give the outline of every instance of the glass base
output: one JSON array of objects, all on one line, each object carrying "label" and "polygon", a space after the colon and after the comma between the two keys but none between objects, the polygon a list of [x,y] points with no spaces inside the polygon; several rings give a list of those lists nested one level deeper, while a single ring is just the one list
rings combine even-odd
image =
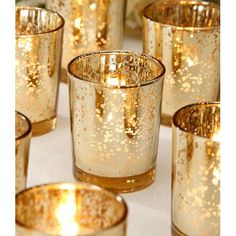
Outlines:
[{"label": "glass base", "polygon": [[55,129],[56,127],[56,116],[54,116],[50,118],[42,121],[33,123],[32,126],[32,136],[38,136],[49,132]]},{"label": "glass base", "polygon": [[188,236],[182,232],[172,223],[171,230],[172,236]]},{"label": "glass base", "polygon": [[68,83],[67,70],[63,68],[61,68],[61,80],[60,81],[67,84]]},{"label": "glass base", "polygon": [[145,173],[133,176],[123,177],[105,177],[101,176],[93,175],[82,170],[75,166],[74,167],[74,176],[77,181],[81,181],[86,182],[100,186],[110,190],[116,193],[120,193],[131,192],[139,190],[144,188],[150,185],[155,179],[155,173],[156,167],[154,167]]},{"label": "glass base", "polygon": [[172,125],[172,116],[165,114],[163,114],[162,112],[161,117],[160,123],[165,126],[171,127]]}]

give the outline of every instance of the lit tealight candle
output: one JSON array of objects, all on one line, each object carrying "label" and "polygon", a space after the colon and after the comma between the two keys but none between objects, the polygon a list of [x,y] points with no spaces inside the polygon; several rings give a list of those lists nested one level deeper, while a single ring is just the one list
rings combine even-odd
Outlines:
[{"label": "lit tealight candle", "polygon": [[52,184],[37,186],[26,190],[16,195],[16,236],[29,236],[33,235],[42,236],[54,235],[63,236],[78,236],[82,235],[107,236],[125,236],[126,232],[127,207],[122,198],[104,189],[94,186],[82,183],[78,184],[61,183],[59,184]]},{"label": "lit tealight candle", "polygon": [[66,195],[62,196],[61,202],[60,203],[55,211],[56,218],[58,221],[61,229],[60,230],[60,234],[63,236],[73,235],[77,235],[80,230],[80,228],[78,222],[78,217],[76,220],[76,212],[81,209],[76,209],[80,206],[81,202],[80,203],[81,199],[77,197],[77,200],[75,193],[74,194],[75,188],[74,191],[68,192]]},{"label": "lit tealight candle", "polygon": [[105,82],[108,86],[117,86],[115,87],[125,86],[126,84],[126,82],[124,78],[123,79],[121,75],[120,78],[115,74],[114,75],[110,74],[106,77]]}]

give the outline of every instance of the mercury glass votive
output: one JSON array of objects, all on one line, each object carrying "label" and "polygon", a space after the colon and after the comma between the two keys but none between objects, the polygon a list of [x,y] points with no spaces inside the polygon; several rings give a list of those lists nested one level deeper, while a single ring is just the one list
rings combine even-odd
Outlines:
[{"label": "mercury glass votive", "polygon": [[82,183],[78,184],[66,183],[58,183],[54,184],[48,184],[34,187],[21,192],[16,195],[16,236],[47,236],[51,235],[60,236],[126,236],[126,226],[128,210],[127,206],[123,199],[106,190],[99,187]]},{"label": "mercury glass votive", "polygon": [[100,50],[113,50],[122,49],[123,45],[123,37],[125,13],[126,0],[61,0],[46,0],[46,8],[54,10],[60,13],[65,18],[65,31],[63,41],[62,73],[62,81],[67,83],[67,73],[66,71],[68,63],[75,57],[83,53]]},{"label": "mercury glass votive", "polygon": [[15,77],[16,109],[26,115],[32,121],[32,129],[33,135],[39,135],[54,129],[56,125],[57,108],[58,90],[59,86],[60,70],[61,52],[62,38],[64,21],[62,17],[56,13],[48,10],[34,7],[16,7],[16,42],[15,46],[16,52]]},{"label": "mercury glass votive", "polygon": [[171,118],[175,111],[182,107],[191,103],[204,102],[213,102],[217,101],[220,84],[220,9],[219,5],[210,2],[196,1],[160,0],[145,8],[143,20],[144,24],[143,31],[143,48],[144,52],[156,57],[163,62],[166,68],[166,78],[164,84],[161,123],[165,125],[171,126]]},{"label": "mercury glass votive", "polygon": [[28,169],[28,162],[30,145],[31,133],[31,123],[27,117],[22,114],[18,112],[15,112],[15,171],[16,175],[15,184],[15,192],[18,192],[26,188],[27,175]]},{"label": "mercury glass votive", "polygon": [[71,127],[73,145],[74,167],[74,175],[76,179],[102,186],[117,192],[127,192],[137,190],[145,187],[153,182],[155,177],[156,160],[160,121],[160,114],[162,95],[162,88],[165,69],[161,62],[154,58],[148,55],[131,52],[121,51],[101,51],[82,55],[72,60],[68,66]]},{"label": "mercury glass votive", "polygon": [[201,235],[210,236],[220,236],[220,103],[199,103],[186,106],[178,110],[173,117],[173,142],[172,177],[172,235],[177,236],[197,236]]}]

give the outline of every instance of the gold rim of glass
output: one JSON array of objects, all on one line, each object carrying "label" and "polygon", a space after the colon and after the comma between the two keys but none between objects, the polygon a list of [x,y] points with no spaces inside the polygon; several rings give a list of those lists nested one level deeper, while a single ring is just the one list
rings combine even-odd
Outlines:
[{"label": "gold rim of glass", "polygon": [[61,22],[60,22],[59,26],[51,30],[46,31],[44,32],[28,34],[16,34],[17,39],[18,38],[23,37],[30,37],[38,35],[43,35],[51,33],[57,31],[62,28],[64,27],[65,21],[63,17],[57,12],[43,8],[31,6],[18,6],[16,7],[16,11],[19,10],[32,10],[37,11],[48,12],[50,14],[54,15],[59,18]]},{"label": "gold rim of glass", "polygon": [[[128,215],[128,207],[124,199],[120,195],[116,195],[116,194],[103,188],[96,185],[94,185],[83,182],[79,183],[59,182],[57,183],[53,183],[37,185],[23,190],[19,192],[15,195],[15,200],[19,196],[28,192],[33,191],[37,189],[48,187],[58,189],[80,189],[81,187],[85,189],[95,190],[100,192],[104,192],[114,197],[115,200],[121,203],[124,207],[124,213],[123,213],[121,218],[114,224],[110,226],[100,230],[98,230],[92,233],[86,234],[83,236],[91,236],[95,233],[106,231],[113,228],[117,226],[126,220]],[[15,223],[20,226],[24,228],[29,229],[36,232],[44,233],[45,235],[52,235],[37,229],[35,229],[25,225],[24,223],[20,222],[16,219],[15,218]],[[80,236],[80,234],[77,235]]]},{"label": "gold rim of glass", "polygon": [[213,106],[216,107],[220,107],[220,102],[203,102],[199,103],[195,103],[187,105],[183,107],[182,107],[175,112],[172,118],[172,127],[176,127],[175,128],[180,130],[185,133],[190,134],[193,136],[202,138],[207,140],[211,139],[210,138],[199,135],[194,133],[190,131],[185,131],[187,130],[183,129],[181,125],[179,125],[178,120],[178,115],[183,111],[189,108],[195,108],[205,106],[209,106],[209,107]]},{"label": "gold rim of glass", "polygon": [[101,83],[97,82],[91,81],[86,80],[78,76],[74,73],[72,72],[71,67],[73,63],[82,58],[90,57],[96,55],[120,55],[118,54],[127,55],[133,55],[137,57],[143,57],[149,60],[150,60],[156,64],[160,65],[161,69],[162,69],[159,74],[152,79],[145,82],[135,84],[127,85],[122,85],[115,87],[116,88],[123,89],[128,88],[141,87],[154,83],[162,79],[166,71],[164,64],[159,60],[156,58],[144,53],[137,53],[132,51],[120,50],[108,50],[104,51],[96,51],[82,54],[76,57],[70,61],[67,67],[67,71],[70,79],[71,77],[77,79],[88,82],[89,83],[100,85],[104,87],[110,88],[114,88],[114,87]]},{"label": "gold rim of glass", "polygon": [[[165,3],[163,2],[168,2],[168,1],[169,0],[160,0],[150,4],[144,8],[143,12],[143,16],[146,20],[150,20],[150,21],[160,25],[164,27],[175,28],[173,29],[181,30],[196,31],[194,30],[204,31],[216,29],[218,29],[220,28],[220,24],[215,26],[203,27],[186,27],[168,24],[161,23],[151,17],[148,13],[148,12],[150,9],[151,8],[156,8],[156,5],[161,4]],[[173,0],[169,2],[173,2],[173,5],[180,4],[188,4],[201,6],[205,7],[207,6],[211,7],[220,11],[220,5],[217,4],[212,2],[200,1],[177,0]]]},{"label": "gold rim of glass", "polygon": [[17,137],[15,137],[15,140],[19,140],[31,134],[32,129],[32,125],[29,119],[30,118],[28,118],[23,114],[17,111],[15,111],[15,115],[16,114],[20,116],[22,116],[20,117],[24,119],[22,120],[25,120],[27,124],[27,128],[25,132],[24,132],[20,135]]}]

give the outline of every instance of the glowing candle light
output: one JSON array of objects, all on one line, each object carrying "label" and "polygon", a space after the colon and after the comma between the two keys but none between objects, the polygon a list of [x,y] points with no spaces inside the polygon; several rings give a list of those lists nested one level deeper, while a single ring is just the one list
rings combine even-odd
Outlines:
[{"label": "glowing candle light", "polygon": [[74,26],[79,29],[80,29],[81,25],[81,18],[79,17],[77,18],[76,18],[74,22]]},{"label": "glowing candle light", "polygon": [[120,75],[117,76],[116,74],[113,75],[111,74],[107,76],[105,80],[105,83],[110,86],[117,86],[117,87],[121,86],[125,86],[126,84],[125,78]]},{"label": "glowing candle light", "polygon": [[16,236],[30,236],[34,235],[41,236],[51,235],[66,236],[80,236],[88,235],[99,236],[103,235],[112,236],[126,236],[126,231],[127,207],[122,198],[104,189],[94,186],[82,183],[79,184],[60,183],[56,184],[50,184],[37,186],[23,191],[16,196]]},{"label": "glowing candle light", "polygon": [[70,235],[72,236],[76,235],[80,232],[79,229],[79,219],[76,212],[80,211],[81,199],[82,198],[76,198],[75,191],[76,189],[74,185],[66,184],[62,184],[59,187],[61,190],[66,189],[70,190],[66,194],[62,195],[62,196],[58,205],[57,209],[55,209],[55,215],[60,225],[60,233],[62,236],[66,236]]},{"label": "glowing candle light", "polygon": [[96,3],[92,3],[91,5],[90,3],[90,9],[93,11],[97,10],[96,9]]}]

